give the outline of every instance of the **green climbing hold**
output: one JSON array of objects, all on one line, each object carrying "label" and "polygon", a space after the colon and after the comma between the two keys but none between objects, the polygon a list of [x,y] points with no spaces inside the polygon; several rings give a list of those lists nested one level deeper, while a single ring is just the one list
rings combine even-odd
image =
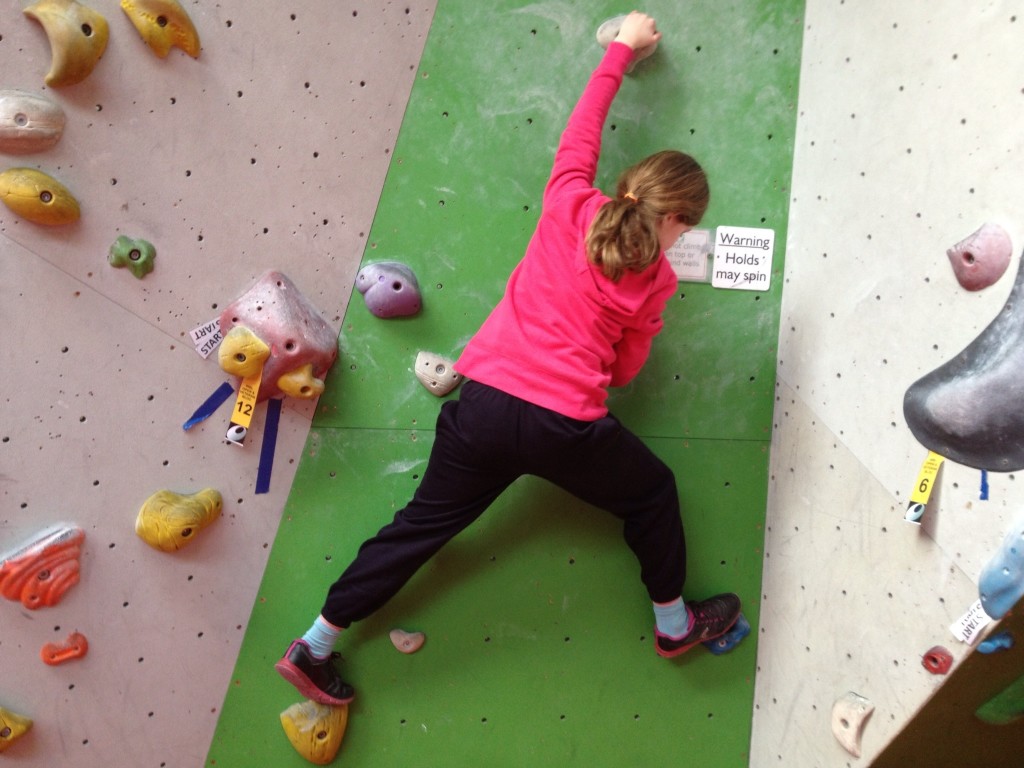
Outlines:
[{"label": "green climbing hold", "polygon": [[1024,675],[1012,683],[1005,689],[979,708],[976,712],[976,716],[983,721],[993,725],[1004,725],[1014,721],[1024,716]]},{"label": "green climbing hold", "polygon": [[152,244],[145,240],[132,238],[122,235],[110,247],[108,259],[111,266],[118,268],[128,268],[136,278],[140,279],[153,270],[155,265],[156,250]]}]

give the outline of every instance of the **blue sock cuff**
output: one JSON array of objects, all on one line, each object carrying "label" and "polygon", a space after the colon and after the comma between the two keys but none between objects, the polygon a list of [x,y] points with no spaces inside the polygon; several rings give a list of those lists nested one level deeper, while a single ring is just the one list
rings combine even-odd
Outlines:
[{"label": "blue sock cuff", "polygon": [[692,625],[692,616],[681,597],[677,600],[666,604],[654,604],[653,608],[658,632],[671,638],[678,639],[688,634]]},{"label": "blue sock cuff", "polygon": [[322,617],[318,617],[308,631],[301,638],[308,646],[312,655],[320,660],[329,657],[333,651],[337,639],[340,634],[341,630],[327,623]]}]

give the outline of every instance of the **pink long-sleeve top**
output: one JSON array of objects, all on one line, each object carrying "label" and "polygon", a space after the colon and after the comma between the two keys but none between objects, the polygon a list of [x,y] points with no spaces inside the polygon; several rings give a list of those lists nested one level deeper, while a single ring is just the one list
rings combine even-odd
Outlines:
[{"label": "pink long-sleeve top", "polygon": [[586,258],[585,238],[594,215],[610,198],[594,187],[604,122],[634,52],[629,46],[614,41],[595,69],[562,134],[543,199],[542,214],[524,256],[510,276],[504,295],[464,350],[454,368],[466,377],[572,418],[590,421],[606,416],[607,387],[625,385],[639,372],[649,355],[652,339],[663,327],[662,313],[678,281],[664,254],[642,273],[627,271],[614,283]]}]

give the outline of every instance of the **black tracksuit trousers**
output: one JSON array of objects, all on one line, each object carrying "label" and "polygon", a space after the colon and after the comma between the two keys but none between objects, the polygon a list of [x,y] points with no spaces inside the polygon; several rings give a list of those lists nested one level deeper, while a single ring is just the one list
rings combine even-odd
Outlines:
[{"label": "black tracksuit trousers", "polygon": [[445,402],[438,417],[435,440],[422,481],[409,504],[395,514],[395,519],[362,545],[354,561],[330,588],[321,615],[335,626],[346,627],[378,610],[447,542],[478,518],[513,481],[526,474],[542,477],[584,501],[622,519],[624,538],[640,562],[641,578],[653,602],[667,602],[680,597],[685,576],[685,544],[674,475],[670,469],[612,415],[590,422],[570,418],[473,381],[466,381],[457,400]]}]

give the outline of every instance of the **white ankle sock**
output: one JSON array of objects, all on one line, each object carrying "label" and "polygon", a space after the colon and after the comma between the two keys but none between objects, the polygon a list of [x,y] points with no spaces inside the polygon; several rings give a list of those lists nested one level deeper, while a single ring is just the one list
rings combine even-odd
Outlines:
[{"label": "white ankle sock", "polygon": [[692,615],[681,597],[668,603],[654,603],[653,608],[656,620],[656,625],[658,632],[671,638],[676,639],[683,637],[688,634],[692,625]]},{"label": "white ankle sock", "polygon": [[323,659],[330,656],[334,648],[335,643],[343,628],[336,627],[325,620],[322,616],[318,616],[308,631],[302,636],[302,640],[309,646],[311,654],[318,659]]}]

